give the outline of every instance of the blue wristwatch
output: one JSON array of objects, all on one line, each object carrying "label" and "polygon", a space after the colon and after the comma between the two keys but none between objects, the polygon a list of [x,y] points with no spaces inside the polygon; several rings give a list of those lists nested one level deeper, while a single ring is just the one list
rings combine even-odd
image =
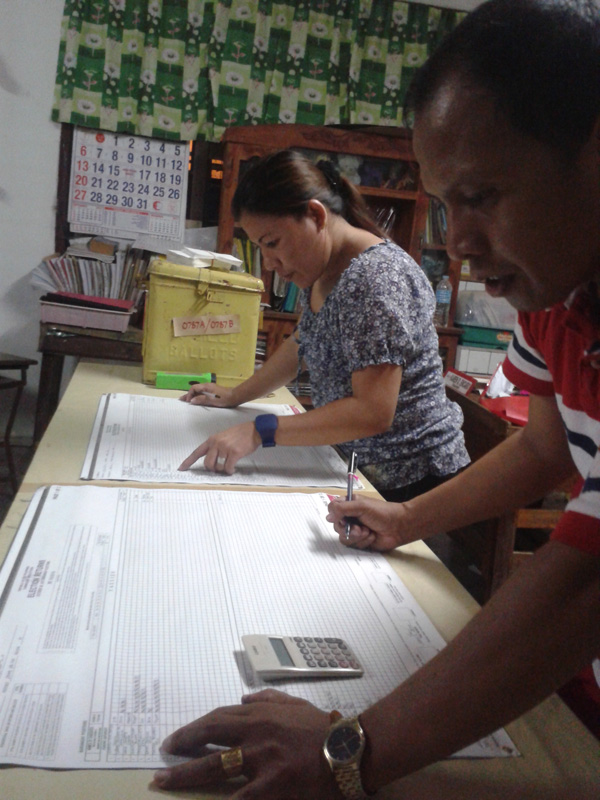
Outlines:
[{"label": "blue wristwatch", "polygon": [[256,417],[254,423],[262,442],[262,447],[273,447],[276,445],[275,438],[275,433],[278,427],[278,417],[273,414],[261,414]]}]

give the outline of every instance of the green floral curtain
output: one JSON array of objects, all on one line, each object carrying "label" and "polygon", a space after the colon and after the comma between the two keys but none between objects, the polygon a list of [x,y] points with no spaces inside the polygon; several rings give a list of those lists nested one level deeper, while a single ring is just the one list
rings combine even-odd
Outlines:
[{"label": "green floral curtain", "polygon": [[455,26],[465,13],[409,2],[386,0],[321,0],[289,2],[255,0],[65,0],[52,119],[57,121],[168,139],[185,140],[201,138],[216,142],[228,126],[273,123],[402,125],[402,102],[412,75],[446,31]]}]

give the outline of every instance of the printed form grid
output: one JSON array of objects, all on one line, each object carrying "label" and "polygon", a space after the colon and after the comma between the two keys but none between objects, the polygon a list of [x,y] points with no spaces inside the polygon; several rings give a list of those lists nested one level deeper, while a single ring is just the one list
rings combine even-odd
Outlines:
[{"label": "printed form grid", "polygon": [[280,415],[292,413],[289,405],[250,404],[231,409],[224,409],[193,406],[173,398],[140,395],[112,394],[101,398],[81,475],[83,479],[129,480],[149,482],[281,486],[345,487],[347,480],[345,463],[331,446],[259,449],[239,461],[232,475],[205,471],[202,459],[185,472],[178,472],[178,466],[191,452],[211,435],[239,423],[253,421],[257,414],[271,412]]},{"label": "printed form grid", "polygon": [[[179,401],[181,407],[175,407],[179,413],[173,413],[173,400],[164,398],[128,396],[128,431],[152,431],[151,436],[127,436],[127,455],[125,466],[128,476],[133,477],[138,475],[146,479],[163,480],[167,473],[172,481],[174,474],[177,478],[177,468],[186,456],[201,443],[204,437],[201,424],[203,409],[194,408]],[[160,454],[167,454],[168,460],[161,462]],[[185,424],[181,424],[181,416],[185,416]],[[199,431],[194,435],[194,427]]]},{"label": "printed form grid", "polygon": [[[333,708],[332,696],[337,697],[337,705],[355,714],[388,692],[410,674],[397,645],[390,639],[367,595],[357,589],[356,576],[344,565],[345,559],[354,559],[356,555],[340,545],[332,529],[323,519],[326,501],[323,495],[311,496],[312,507],[307,532],[306,519],[306,496],[278,495],[276,505],[265,495],[250,497],[229,494],[220,514],[223,531],[221,539],[227,562],[227,574],[233,600],[233,616],[240,641],[242,635],[256,633],[287,635],[336,636],[345,639],[354,650],[365,669],[365,674],[360,681],[322,680],[309,686],[312,701],[316,692],[323,706]],[[278,681],[277,686],[295,695],[309,697],[307,683]],[[257,559],[255,554],[264,552],[263,529],[274,530],[280,528],[280,537],[269,537],[269,553],[264,560]],[[258,502],[261,507],[258,525],[254,524],[249,512]],[[257,690],[270,685],[254,679]],[[314,591],[318,584],[328,588],[323,592]],[[368,635],[370,647],[364,647]]]},{"label": "printed form grid", "polygon": [[[9,617],[0,618],[2,637],[15,622],[32,633],[19,644],[22,654],[11,677],[14,693],[23,685],[59,684],[69,675],[69,691],[63,691],[64,707],[55,721],[61,737],[43,759],[57,768],[157,766],[164,762],[158,748],[167,734],[217,706],[239,703],[240,695],[262,687],[248,667],[240,637],[246,633],[338,636],[347,640],[363,664],[365,675],[357,679],[278,682],[277,686],[325,708],[352,715],[391,690],[444,643],[382,555],[345,549],[325,519],[327,499],[323,494],[165,490],[61,486],[38,492],[17,535],[21,550],[2,567],[4,578],[17,566],[25,572],[40,564],[50,564],[48,591],[41,594],[34,608],[16,588],[8,597]],[[36,646],[55,617],[56,603],[74,596],[62,579],[74,564],[79,564],[77,602],[75,640],[45,654]],[[500,731],[467,749],[473,757],[518,755],[505,732]],[[39,764],[39,756],[16,756],[1,752],[2,763]],[[71,531],[68,543],[57,530]],[[16,723],[6,735],[17,735]]]},{"label": "printed form grid", "polygon": [[[324,497],[315,498],[306,538],[306,496],[282,495],[274,505],[272,496],[211,493],[201,507],[193,494],[181,492],[176,513],[164,494],[153,495],[140,491],[128,497],[119,586],[119,604],[115,610],[113,671],[108,709],[111,721],[112,759],[154,754],[158,718],[161,736],[224,702],[238,702],[241,693],[258,685],[241,654],[241,635],[251,632],[335,636],[348,640],[365,667],[365,678],[359,682],[322,681],[309,690],[322,703],[356,713],[380,697],[409,674],[362,592],[356,592],[356,580],[351,570],[341,569],[339,559],[354,555],[342,552],[331,533],[323,529]],[[269,551],[261,561],[255,554],[265,552],[262,531],[283,523],[282,536],[269,538]],[[327,624],[323,625],[323,597],[307,588],[316,581],[327,586]],[[367,631],[377,636],[377,656],[362,646]],[[285,685],[290,692],[305,697],[307,685],[296,682]],[[177,600],[165,620],[164,598],[177,593]],[[171,686],[168,699],[160,689]],[[198,519],[190,530],[189,519]]]},{"label": "printed form grid", "polygon": [[[230,626],[228,619],[229,611],[222,588],[221,573],[212,566],[217,558],[210,507],[206,505],[198,514],[198,504],[189,503],[192,493],[183,493],[175,515],[166,497],[156,497],[141,491],[125,498],[127,507],[124,522],[118,597],[113,624],[113,666],[107,703],[111,726],[112,760],[138,760],[146,755],[155,758],[159,744],[168,733],[223,702],[224,698],[236,703],[243,692],[236,665],[222,645]],[[189,519],[197,516],[197,527],[189,528]]]}]

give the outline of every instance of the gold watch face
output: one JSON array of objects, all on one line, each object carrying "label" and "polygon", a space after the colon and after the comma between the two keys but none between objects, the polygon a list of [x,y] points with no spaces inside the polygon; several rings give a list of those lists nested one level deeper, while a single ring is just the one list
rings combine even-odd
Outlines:
[{"label": "gold watch face", "polygon": [[328,736],[326,746],[328,753],[332,759],[339,763],[347,763],[352,761],[361,751],[363,744],[363,740],[360,734],[353,726],[348,724],[332,729]]}]

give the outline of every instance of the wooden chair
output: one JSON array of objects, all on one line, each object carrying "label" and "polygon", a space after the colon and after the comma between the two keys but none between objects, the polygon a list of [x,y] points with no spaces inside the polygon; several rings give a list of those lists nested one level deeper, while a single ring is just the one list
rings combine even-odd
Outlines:
[{"label": "wooden chair", "polygon": [[[564,512],[562,508],[555,509],[547,508],[528,508],[520,508],[511,514],[508,524],[512,525],[515,533],[519,530],[537,530],[550,532],[555,528]],[[511,572],[518,567],[521,563],[531,557],[533,551],[513,551],[510,567]],[[563,491],[567,499],[570,494],[577,479],[577,473],[558,486],[557,490]]]},{"label": "wooden chair", "polygon": [[[481,572],[484,584],[483,597],[484,603],[510,574],[515,537],[515,529],[511,513],[496,519],[492,519],[449,532],[450,538],[465,549]],[[505,420],[489,411],[479,403],[477,396],[464,396],[447,386],[447,393],[450,399],[458,403],[462,409],[464,418],[463,429],[466,447],[472,462],[476,461],[504,440],[518,429]]]},{"label": "wooden chair", "polygon": [[0,444],[5,450],[9,478],[13,492],[16,494],[18,487],[17,475],[11,446],[10,437],[12,429],[16,416],[21,395],[26,383],[26,374],[29,366],[37,364],[37,361],[0,352],[0,370],[13,371],[20,371],[21,378],[0,375],[0,391],[9,390],[15,390],[13,400],[5,427],[3,438]]},{"label": "wooden chair", "polygon": [[[481,572],[484,584],[484,603],[496,591],[509,576],[514,566],[522,557],[514,552],[516,531],[520,528],[552,529],[556,524],[563,511],[540,508],[523,508],[505,514],[498,518],[489,520],[449,532],[449,536],[468,552]],[[477,396],[464,396],[447,386],[447,395],[461,406],[464,417],[463,430],[466,446],[472,461],[476,461],[519,429],[504,419],[491,412],[480,404]],[[557,487],[569,492],[575,479],[571,479]]]}]

